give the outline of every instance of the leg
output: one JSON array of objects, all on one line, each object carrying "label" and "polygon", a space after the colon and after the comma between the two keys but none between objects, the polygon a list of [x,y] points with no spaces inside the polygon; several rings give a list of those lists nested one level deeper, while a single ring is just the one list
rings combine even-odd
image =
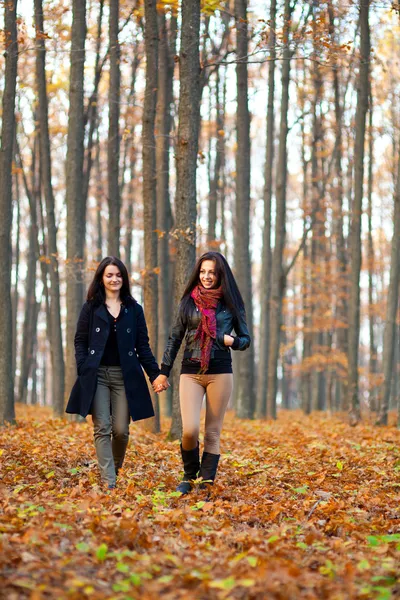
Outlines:
[{"label": "leg", "polygon": [[219,454],[220,450],[220,436],[225,414],[233,388],[233,378],[232,374],[221,373],[223,374],[209,375],[209,381],[206,390],[206,410],[205,427],[204,450],[210,453]]},{"label": "leg", "polygon": [[205,390],[199,377],[187,374],[183,374],[180,378],[180,401],[183,429],[183,433],[181,447],[181,452],[184,469],[184,475],[183,480],[176,489],[184,495],[191,491],[191,480],[196,479],[200,467],[198,438],[200,426],[200,414]]},{"label": "leg", "polygon": [[129,410],[126,395],[122,371],[119,367],[109,367],[109,372],[111,384],[112,436],[112,451],[116,473],[121,468],[124,460],[125,454],[129,439]]},{"label": "leg", "polygon": [[115,485],[115,471],[112,451],[111,438],[110,387],[106,371],[104,367],[100,367],[98,373],[98,378],[97,387],[92,407],[92,416],[94,427],[94,439],[98,463],[102,479],[110,485]]},{"label": "leg", "polygon": [[185,450],[191,450],[197,446],[200,427],[200,416],[203,399],[205,392],[205,387],[202,382],[203,377],[189,374],[182,374],[180,378],[179,394],[180,398],[180,404],[182,419],[182,445]]},{"label": "leg", "polygon": [[207,387],[206,416],[205,427],[205,436],[204,451],[201,464],[200,475],[206,482],[213,483],[217,471],[220,454],[220,436],[224,417],[232,391],[233,385],[233,379],[232,374],[218,374],[216,375],[210,375]]}]

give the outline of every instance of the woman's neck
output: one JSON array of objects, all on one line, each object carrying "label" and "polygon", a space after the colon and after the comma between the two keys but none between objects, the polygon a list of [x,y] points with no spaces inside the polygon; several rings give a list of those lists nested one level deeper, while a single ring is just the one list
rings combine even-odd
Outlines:
[{"label": "woman's neck", "polygon": [[109,292],[106,292],[106,296],[105,303],[108,305],[112,304],[116,304],[121,303],[121,300],[119,291],[114,294]]}]

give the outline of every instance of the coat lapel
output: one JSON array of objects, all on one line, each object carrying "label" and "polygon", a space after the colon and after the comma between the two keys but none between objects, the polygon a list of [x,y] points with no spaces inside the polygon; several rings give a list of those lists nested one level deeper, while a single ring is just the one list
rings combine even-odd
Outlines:
[{"label": "coat lapel", "polygon": [[104,304],[101,304],[95,311],[95,315],[107,322],[109,321],[107,310]]}]

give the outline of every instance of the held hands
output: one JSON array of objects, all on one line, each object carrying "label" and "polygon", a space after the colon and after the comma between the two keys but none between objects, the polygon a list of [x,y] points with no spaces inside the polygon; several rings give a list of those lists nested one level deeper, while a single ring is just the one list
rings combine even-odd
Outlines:
[{"label": "held hands", "polygon": [[232,346],[232,345],[234,341],[234,337],[233,337],[229,335],[225,334],[224,337],[224,345],[227,346]]},{"label": "held hands", "polygon": [[164,375],[161,374],[153,381],[152,386],[155,393],[159,393],[167,389],[170,385],[168,381],[168,378]]}]

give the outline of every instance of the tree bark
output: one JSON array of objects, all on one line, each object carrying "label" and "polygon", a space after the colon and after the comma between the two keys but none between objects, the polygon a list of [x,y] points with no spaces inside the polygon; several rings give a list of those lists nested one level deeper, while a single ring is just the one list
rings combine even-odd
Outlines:
[{"label": "tree bark", "polygon": [[276,36],[276,0],[271,0],[270,11],[270,25],[268,46],[269,50],[268,91],[266,137],[266,153],[264,179],[264,216],[262,266],[260,289],[260,333],[259,360],[257,384],[256,413],[257,418],[266,416],[268,376],[269,324],[271,287],[271,262],[272,258],[271,247],[271,211],[273,176],[274,144],[275,129],[274,124],[275,115],[274,106],[276,52],[275,48]]},{"label": "tree bark", "polygon": [[2,119],[0,161],[0,215],[0,258],[2,266],[3,284],[2,309],[0,313],[0,384],[1,388],[0,401],[0,424],[15,421],[14,395],[14,379],[12,371],[12,313],[11,290],[11,258],[12,254],[11,245],[12,215],[12,162],[14,154],[15,124],[15,104],[18,52],[17,29],[17,0],[13,2],[4,2],[5,67],[4,78],[4,88],[2,100]]},{"label": "tree bark", "polygon": [[[248,42],[247,0],[235,0],[235,16],[237,55],[236,73],[237,83],[237,141],[236,164],[236,209],[235,260],[235,275],[245,303],[247,319],[250,334],[252,338],[253,325],[252,288],[250,252],[250,119],[248,104],[248,70],[247,66]],[[254,393],[254,344],[241,357],[238,367],[237,387],[235,391],[235,403],[237,416],[241,418],[253,418],[255,406]]]},{"label": "tree bark", "polygon": [[76,370],[74,350],[74,337],[79,314],[83,303],[84,295],[84,273],[83,269],[84,253],[83,225],[85,218],[85,207],[83,195],[84,133],[84,71],[86,27],[86,0],[73,0],[73,18],[71,36],[71,46],[68,131],[66,169],[67,240],[67,261],[66,265],[67,287],[66,298],[67,302],[65,392],[69,393],[76,379]]},{"label": "tree bark", "polygon": [[[47,243],[49,255],[50,295],[50,303],[51,335],[50,342],[54,398],[53,399],[53,408],[56,415],[61,416],[64,411],[64,363],[61,318],[60,289],[58,261],[57,232],[55,217],[55,202],[52,184],[51,157],[48,118],[48,102],[46,88],[46,68],[45,64],[46,56],[42,0],[34,0],[35,14],[36,44],[36,75],[38,95],[38,120],[39,130],[41,187],[44,193],[46,209]],[[36,215],[36,205],[33,199],[31,213]]]},{"label": "tree bark", "polygon": [[[322,128],[320,107],[322,88],[322,78],[321,71],[317,58],[319,54],[318,40],[319,34],[317,30],[318,6],[317,0],[313,0],[313,20],[312,24],[313,34],[313,53],[314,57],[312,78],[313,82],[312,125],[311,174],[312,211],[315,215],[311,245],[311,286],[313,302],[311,307],[312,321],[312,354],[321,353],[323,345],[323,332],[320,325],[321,316],[325,309],[321,304],[321,295],[317,289],[320,284],[320,277],[323,276],[325,263],[324,257],[325,251],[325,228],[324,224],[325,214],[320,186],[322,171],[319,167],[318,157],[321,151]],[[311,374],[311,410],[321,410],[324,384],[324,374],[321,367],[315,366]]]},{"label": "tree bark", "polygon": [[15,186],[16,222],[16,226],[17,232],[14,250],[15,278],[15,284],[12,295],[12,336],[13,344],[12,351],[13,349],[12,358],[12,370],[14,381],[15,379],[18,344],[17,345],[18,317],[19,295],[18,285],[19,281],[20,251],[21,219],[21,202],[20,197],[19,176],[16,172],[15,179]]},{"label": "tree bark", "polygon": [[[176,16],[171,16],[168,28],[165,13],[161,13],[158,18],[159,28],[159,46],[158,50],[159,68],[158,95],[156,113],[156,150],[157,180],[157,220],[158,242],[158,265],[159,269],[158,282],[158,360],[160,361],[168,338],[171,321],[172,303],[171,287],[172,281],[172,272],[170,256],[170,238],[169,233],[173,225],[169,186],[171,134],[172,124],[171,106],[173,101],[173,83],[176,48],[177,28],[177,20]],[[172,388],[168,388],[166,395],[168,414],[172,413]]]},{"label": "tree bark", "polygon": [[[333,213],[334,217],[333,227],[338,265],[337,270],[337,295],[335,305],[336,335],[336,342],[338,350],[345,356],[348,352],[348,331],[347,327],[348,313],[347,301],[348,281],[347,265],[348,263],[343,225],[343,193],[344,189],[342,160],[343,156],[343,138],[342,134],[343,122],[343,110],[340,91],[339,67],[335,58],[332,69],[334,94],[335,120],[335,131],[336,141],[334,151],[334,166],[336,183],[333,184],[334,209]],[[336,388],[339,404],[342,404],[347,392],[346,375],[338,365],[337,371]],[[333,44],[337,44],[335,33],[335,19],[333,6],[330,0],[328,6],[330,36]]]},{"label": "tree bark", "polygon": [[366,116],[368,108],[369,88],[370,33],[369,28],[369,0],[360,0],[360,21],[361,27],[360,50],[360,64],[358,80],[356,116],[355,121],[355,151],[354,199],[351,216],[351,269],[349,315],[348,380],[348,402],[350,423],[355,424],[360,420],[360,402],[358,390],[358,356],[360,325],[360,276],[362,255],[361,254],[361,228],[364,164],[364,149],[366,122]]},{"label": "tree bark", "polygon": [[374,287],[375,255],[372,233],[373,229],[372,217],[373,205],[372,197],[373,185],[373,148],[374,144],[373,133],[373,114],[372,95],[370,96],[369,119],[369,128],[368,139],[369,143],[368,162],[368,237],[367,245],[368,267],[368,306],[369,328],[369,402],[371,411],[376,412],[378,408],[377,403],[377,391],[374,379],[377,373],[378,362],[377,359],[377,351],[375,339],[375,316],[373,308],[374,298]]},{"label": "tree bark", "polygon": [[268,371],[267,415],[275,420],[277,413],[276,405],[278,381],[277,369],[279,356],[283,298],[286,284],[283,267],[283,252],[285,244],[286,229],[285,225],[286,215],[287,152],[288,116],[290,69],[291,52],[289,46],[289,33],[291,14],[290,0],[285,0],[284,15],[283,56],[281,82],[281,105],[278,159],[276,181],[276,208],[275,231],[275,245],[272,258],[271,287],[270,330],[270,337]]},{"label": "tree bark", "polygon": [[395,348],[394,344],[396,336],[397,319],[396,318],[398,309],[399,297],[400,273],[400,158],[398,158],[397,178],[394,202],[394,227],[391,251],[390,281],[387,299],[387,304],[384,333],[383,346],[383,371],[384,375],[383,392],[378,423],[380,425],[387,425],[388,421],[388,414],[394,363]]},{"label": "tree bark", "polygon": [[[212,250],[216,248],[216,234],[217,212],[218,186],[218,182],[220,166],[220,155],[218,151],[218,147],[215,148],[215,158],[213,168],[211,159],[212,155],[212,141],[214,133],[210,131],[209,134],[209,187],[208,210],[207,247]],[[215,89],[215,107],[217,116],[215,124],[215,139],[218,140],[218,132],[219,128],[218,123],[218,115],[220,110],[219,70],[217,66],[216,74]],[[209,122],[212,123],[212,99],[213,97],[211,85],[210,84],[209,89],[210,106],[209,109]]]},{"label": "tree bark", "polygon": [[[158,282],[156,270],[157,262],[156,210],[157,206],[156,183],[156,165],[155,136],[154,132],[157,100],[158,74],[158,32],[156,0],[145,0],[144,6],[145,10],[145,42],[146,64],[146,84],[144,102],[142,131],[143,147],[143,177],[144,241],[145,268],[144,277],[144,305],[151,347],[156,357],[157,355],[158,321],[157,315],[158,309]],[[158,394],[151,392],[155,415],[150,428],[155,432],[160,432],[160,420]]]},{"label": "tree bark", "polygon": [[83,180],[83,196],[86,207],[88,194],[91,170],[93,162],[94,136],[97,124],[98,106],[98,90],[100,82],[102,70],[102,65],[100,61],[101,36],[102,30],[102,23],[104,7],[104,0],[99,0],[99,11],[96,41],[96,56],[95,61],[93,91],[91,95],[90,100],[86,113],[89,126],[88,131],[88,139],[86,153],[86,157]]},{"label": "tree bark", "polygon": [[27,274],[25,284],[25,315],[22,336],[20,367],[20,376],[18,382],[18,401],[25,404],[27,403],[28,391],[28,380],[32,365],[33,355],[34,339],[36,335],[37,315],[39,311],[37,302],[35,289],[36,285],[36,273],[37,263],[39,256],[38,233],[37,212],[36,208],[35,197],[31,195],[29,197],[30,208],[29,243],[26,259],[27,267]]},{"label": "tree bark", "polygon": [[[182,0],[181,38],[179,59],[180,75],[180,88],[178,117],[179,121],[176,148],[176,166],[177,176],[175,206],[175,228],[173,232],[176,242],[176,255],[174,293],[174,305],[178,305],[186,283],[188,275],[194,267],[196,248],[196,176],[200,113],[200,63],[199,59],[200,5],[199,0]],[[171,439],[177,439],[181,433],[181,423],[177,385],[175,387],[173,401],[173,411],[170,435]],[[180,366],[177,359],[174,366],[173,381],[178,381]]]},{"label": "tree bark", "polygon": [[119,176],[120,139],[119,130],[120,100],[120,48],[118,38],[119,4],[119,0],[110,0],[109,36],[110,42],[110,70],[109,93],[109,119],[108,142],[108,193],[109,215],[108,238],[108,256],[119,256],[120,211]]}]

